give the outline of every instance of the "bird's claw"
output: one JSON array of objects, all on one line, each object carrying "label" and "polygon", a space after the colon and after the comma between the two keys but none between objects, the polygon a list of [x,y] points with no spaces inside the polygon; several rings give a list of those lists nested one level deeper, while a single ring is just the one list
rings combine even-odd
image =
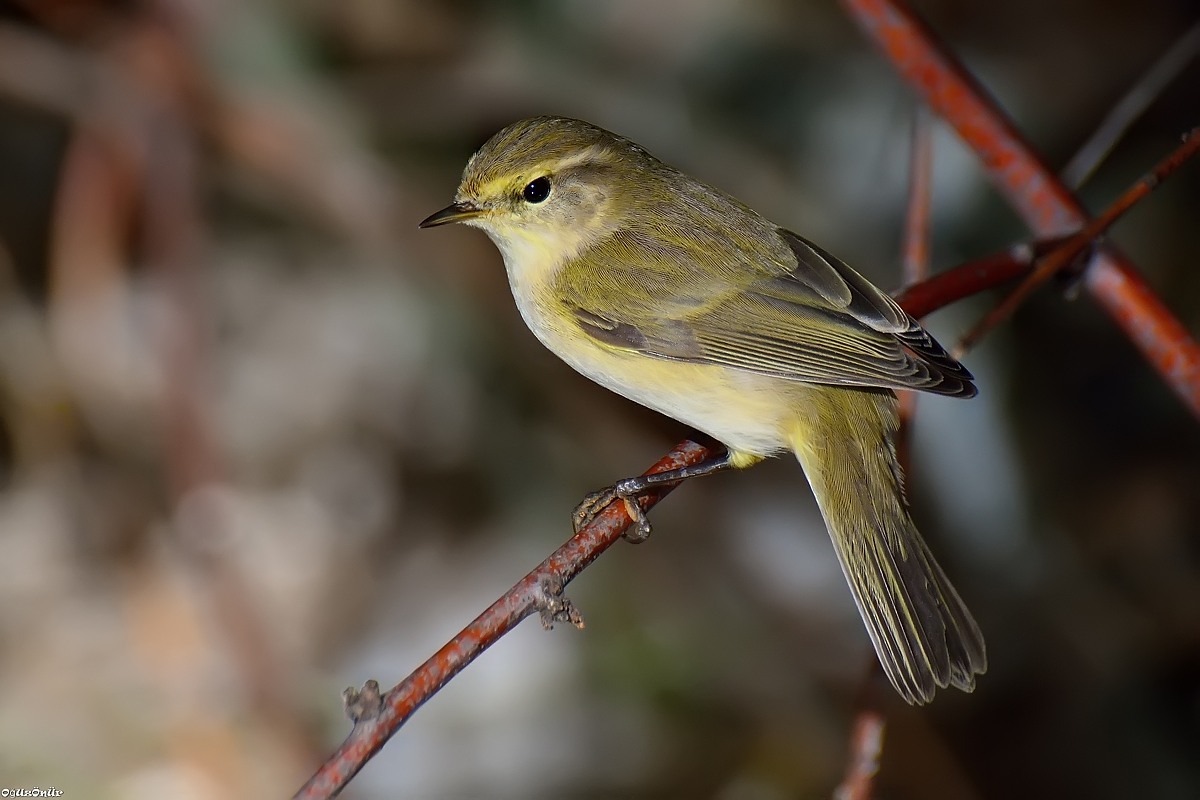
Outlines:
[{"label": "bird's claw", "polygon": [[647,540],[651,533],[651,526],[647,515],[635,496],[619,495],[625,504],[627,514],[633,522],[632,526],[623,533],[622,537],[629,543],[638,544]]},{"label": "bird's claw", "polygon": [[573,511],[572,517],[573,531],[578,533],[594,520],[596,516],[616,498],[615,486],[588,493]]},{"label": "bird's claw", "polygon": [[642,489],[634,482],[625,480],[604,489],[589,493],[575,509],[572,516],[573,529],[577,533],[593,521],[609,504],[619,499],[624,503],[627,514],[633,522],[632,527],[622,535],[625,540],[634,543],[641,543],[649,537],[651,532],[651,525],[645,512],[638,501],[638,495]]}]

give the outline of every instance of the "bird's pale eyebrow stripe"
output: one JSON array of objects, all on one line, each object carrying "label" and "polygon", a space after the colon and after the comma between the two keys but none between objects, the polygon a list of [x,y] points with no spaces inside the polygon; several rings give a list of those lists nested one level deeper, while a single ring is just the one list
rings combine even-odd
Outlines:
[{"label": "bird's pale eyebrow stripe", "polygon": [[[555,161],[546,162],[544,169],[536,170],[528,176],[530,180],[545,172],[564,172],[573,168],[606,160],[607,148],[600,144],[590,146]],[[499,194],[509,187],[511,178],[499,174],[479,183],[477,178],[472,179],[469,189],[464,183],[465,192],[459,192],[465,196],[492,194]],[[468,162],[466,173],[470,173],[472,164],[478,156],[477,152]],[[523,186],[526,180],[518,182]]]},{"label": "bird's pale eyebrow stripe", "polygon": [[601,145],[592,145],[563,158],[553,164],[554,169],[560,171],[564,171],[580,165],[602,160],[602,156],[605,154],[606,148]]}]

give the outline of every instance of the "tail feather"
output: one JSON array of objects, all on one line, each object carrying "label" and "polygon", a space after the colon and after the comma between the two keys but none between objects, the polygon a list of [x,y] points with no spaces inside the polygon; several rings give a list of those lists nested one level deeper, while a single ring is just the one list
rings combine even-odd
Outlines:
[{"label": "tail feather", "polygon": [[953,686],[968,692],[974,689],[975,675],[986,671],[986,649],[978,626],[916,529],[908,512],[893,441],[898,422],[895,397],[890,391],[868,391],[830,387],[813,387],[811,401],[793,436],[793,449],[805,470],[830,533],[844,573],[885,673],[897,690],[909,703],[922,704],[931,700],[937,688]]}]

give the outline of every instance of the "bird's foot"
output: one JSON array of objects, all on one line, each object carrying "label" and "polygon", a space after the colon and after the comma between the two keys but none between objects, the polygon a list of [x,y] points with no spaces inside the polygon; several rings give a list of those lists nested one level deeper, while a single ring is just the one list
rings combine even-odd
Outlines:
[{"label": "bird's foot", "polygon": [[573,529],[577,533],[589,524],[609,505],[618,499],[624,503],[627,514],[633,522],[633,526],[622,535],[624,539],[632,543],[641,543],[650,536],[651,528],[647,515],[639,503],[639,496],[647,490],[646,481],[636,478],[630,478],[618,482],[610,487],[589,493],[575,509],[572,516]]}]

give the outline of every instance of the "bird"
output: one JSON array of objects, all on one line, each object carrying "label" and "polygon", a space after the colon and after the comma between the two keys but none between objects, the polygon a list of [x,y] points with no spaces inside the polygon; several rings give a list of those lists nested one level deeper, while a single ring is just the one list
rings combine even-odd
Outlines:
[{"label": "bird", "polygon": [[642,534],[650,530],[634,497],[657,483],[753,464],[788,452],[798,459],[811,486],[860,615],[887,678],[907,703],[925,704],[943,687],[971,692],[987,665],[985,641],[972,615],[920,535],[910,513],[895,444],[899,422],[897,389],[968,398],[977,393],[972,374],[889,296],[819,245],[768,220],[742,202],[669,166],[629,139],[581,120],[543,115],[515,122],[492,136],[468,161],[452,204],[422,221],[421,228],[459,222],[481,229],[499,248],[518,311],[533,335],[566,364],[607,389],[703,432],[725,445],[724,453],[697,467],[622,481],[589,497],[576,511],[577,526],[614,498],[624,499]]}]

